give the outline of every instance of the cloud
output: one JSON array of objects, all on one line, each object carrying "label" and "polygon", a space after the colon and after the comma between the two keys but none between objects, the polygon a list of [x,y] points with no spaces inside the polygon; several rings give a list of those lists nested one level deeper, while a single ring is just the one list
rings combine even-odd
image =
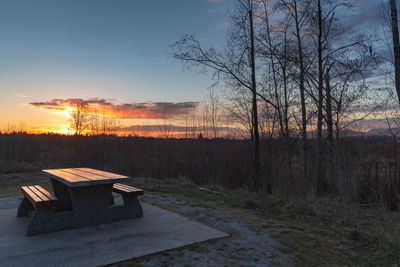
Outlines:
[{"label": "cloud", "polygon": [[365,33],[370,32],[370,33],[382,27],[382,19],[381,15],[382,1],[378,0],[360,0],[352,2],[354,8],[347,12],[341,12],[338,16],[344,25],[352,25],[358,29],[363,31]]},{"label": "cloud", "polygon": [[193,111],[197,106],[199,102],[180,102],[176,103],[172,102],[152,102],[130,103],[126,103],[118,104],[114,103],[112,99],[102,99],[98,98],[84,99],[76,98],[60,99],[54,98],[49,101],[41,102],[34,102],[28,103],[33,107],[45,110],[67,110],[79,104],[85,105],[90,113],[100,113],[109,116],[124,119],[170,119],[185,115]]}]

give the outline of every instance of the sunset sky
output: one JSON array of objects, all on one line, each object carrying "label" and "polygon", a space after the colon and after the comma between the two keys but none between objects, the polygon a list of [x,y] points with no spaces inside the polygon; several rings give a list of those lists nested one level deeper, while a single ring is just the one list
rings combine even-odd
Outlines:
[{"label": "sunset sky", "polygon": [[[161,118],[165,109],[172,113],[166,116],[172,120],[190,110],[203,100],[211,83],[211,78],[197,72],[183,71],[181,64],[173,60],[168,54],[171,45],[186,33],[194,33],[204,45],[218,47],[224,43],[226,31],[229,26],[229,10],[233,9],[232,0],[160,0],[156,1],[102,0],[55,1],[51,0],[1,0],[0,5],[0,70],[0,129],[6,129],[8,124],[18,125],[22,123],[28,129],[44,129],[53,130],[66,129],[68,122],[68,110],[62,107],[78,99],[90,101],[104,107],[110,112],[117,112],[122,119],[139,119],[128,123],[137,124],[140,120],[149,122]],[[356,0],[353,15],[341,18],[358,25],[360,31],[379,32],[382,27],[378,19],[381,0]],[[378,77],[370,80],[378,86],[383,86]]]}]

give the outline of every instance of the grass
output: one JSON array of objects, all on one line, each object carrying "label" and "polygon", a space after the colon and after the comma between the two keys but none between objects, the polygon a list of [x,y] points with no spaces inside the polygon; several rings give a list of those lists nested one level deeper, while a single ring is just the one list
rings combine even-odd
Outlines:
[{"label": "grass", "polygon": [[400,262],[400,216],[398,212],[393,212],[377,209],[360,209],[356,207],[345,205],[329,199],[320,199],[312,202],[300,201],[290,204],[278,198],[246,193],[241,191],[232,191],[219,188],[201,187],[184,181],[143,179],[139,184],[145,191],[179,197],[194,201],[199,205],[219,209],[227,216],[235,219],[239,218],[254,227],[269,234],[283,245],[282,250],[292,256],[294,264],[298,266],[332,265],[365,266],[390,266]]},{"label": "grass", "polygon": [[18,173],[8,174],[0,173],[0,197],[16,196],[21,195],[20,187],[26,185],[39,185],[45,188],[51,189],[51,187],[49,178],[43,174],[39,172],[35,173]]},{"label": "grass", "polygon": [[[400,213],[376,209],[361,209],[343,204],[327,199],[320,199],[312,202],[300,201],[290,204],[279,198],[247,193],[242,191],[234,191],[218,188],[199,186],[180,180],[135,179],[134,184],[148,192],[178,197],[193,201],[197,205],[214,208],[221,212],[225,217],[244,221],[256,229],[266,232],[283,245],[282,251],[292,256],[294,264],[298,266],[332,265],[363,266],[392,266],[400,261]],[[30,174],[0,174],[0,197],[20,195],[20,185],[38,184],[50,189],[47,177],[39,173]],[[197,244],[190,246],[189,250],[197,250]]]}]

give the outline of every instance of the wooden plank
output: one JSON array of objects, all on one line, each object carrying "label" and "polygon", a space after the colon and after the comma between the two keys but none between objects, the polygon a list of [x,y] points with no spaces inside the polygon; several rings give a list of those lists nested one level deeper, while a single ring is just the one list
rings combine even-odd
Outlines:
[{"label": "wooden plank", "polygon": [[118,188],[127,192],[133,191],[132,190],[132,188],[128,186],[126,186],[122,184],[116,183],[118,184],[114,184],[114,187]]},{"label": "wooden plank", "polygon": [[38,197],[41,199],[42,203],[42,205],[47,207],[51,205],[51,201],[47,196],[43,194],[38,190],[34,187],[36,186],[29,186],[28,188]]},{"label": "wooden plank", "polygon": [[30,187],[24,186],[22,187],[21,188],[21,189],[23,192],[25,196],[29,196],[33,201],[34,202],[41,202],[42,200],[35,194],[31,191]]},{"label": "wooden plank", "polygon": [[31,191],[29,187],[23,186],[22,185],[21,190],[26,198],[36,207],[41,207],[42,205],[42,200],[35,194]]},{"label": "wooden plank", "polygon": [[54,169],[50,170],[42,170],[47,174],[48,174],[53,178],[71,187],[84,186],[90,186],[91,184],[91,180],[85,178],[80,176],[63,171],[59,169]]},{"label": "wooden plank", "polygon": [[117,187],[124,187],[124,184],[118,183],[114,183],[114,185],[112,186]]},{"label": "wooden plank", "polygon": [[83,171],[78,168],[71,168],[69,169],[59,169],[61,170],[87,179],[90,180],[92,185],[102,184],[106,184],[113,183],[113,180],[110,178],[106,177],[96,174]]},{"label": "wooden plank", "polygon": [[106,177],[99,174],[88,172],[83,170],[79,168],[75,168],[71,169],[65,169],[66,171],[71,172],[78,175],[91,179],[96,180],[107,179],[105,180],[110,180],[113,178]]},{"label": "wooden plank", "polygon": [[34,187],[43,194],[47,196],[49,200],[50,199],[51,201],[55,201],[58,199],[46,190],[40,186],[38,185],[37,185],[35,186]]},{"label": "wooden plank", "polygon": [[86,172],[95,174],[109,178],[114,180],[115,181],[117,179],[127,179],[130,177],[126,176],[117,174],[109,172],[98,170],[87,168],[76,168],[78,169]]},{"label": "wooden plank", "polygon": [[113,185],[113,191],[118,193],[122,195],[129,196],[134,196],[143,195],[144,193],[144,191],[140,189],[133,187],[125,185],[118,183],[117,183]]},{"label": "wooden plank", "polygon": [[132,192],[143,192],[143,190],[138,188],[122,184],[119,184],[123,186],[123,188],[125,188],[131,191]]},{"label": "wooden plank", "polygon": [[134,192],[135,191],[141,191],[141,190],[131,186],[126,185],[119,183],[113,185],[118,186],[116,187],[120,188],[125,190]]},{"label": "wooden plank", "polygon": [[37,196],[43,201],[47,201],[49,200],[47,196],[43,194],[38,190],[34,187],[36,186],[28,186],[29,189]]},{"label": "wooden plank", "polygon": [[130,192],[128,192],[117,187],[113,187],[113,191],[117,193],[125,196],[129,196],[131,195]]}]

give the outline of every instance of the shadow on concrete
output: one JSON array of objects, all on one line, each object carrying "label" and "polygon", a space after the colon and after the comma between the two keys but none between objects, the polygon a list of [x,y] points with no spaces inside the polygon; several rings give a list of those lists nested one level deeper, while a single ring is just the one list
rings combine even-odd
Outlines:
[{"label": "shadow on concrete", "polygon": [[95,266],[113,263],[158,252],[212,239],[229,236],[225,233],[191,220],[177,214],[146,204],[142,203],[144,214],[143,218],[121,221],[112,223],[52,233],[30,237],[26,237],[26,232],[30,217],[16,218],[16,208],[9,208],[18,203],[18,199],[10,198],[0,199],[0,260],[1,266],[53,266],[57,265],[68,266]]}]

